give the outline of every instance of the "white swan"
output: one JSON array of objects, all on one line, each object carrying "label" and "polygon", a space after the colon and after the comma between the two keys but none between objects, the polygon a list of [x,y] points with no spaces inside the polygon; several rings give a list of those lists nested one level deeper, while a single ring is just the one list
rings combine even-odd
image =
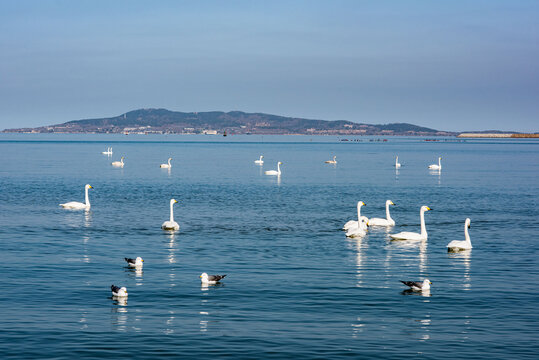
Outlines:
[{"label": "white swan", "polygon": [[280,165],[284,163],[281,162],[278,162],[277,165],[278,170],[271,170],[265,171],[265,174],[268,175],[275,175],[280,176],[281,174]]},{"label": "white swan", "polygon": [[261,165],[265,162],[262,160],[263,158],[262,154],[259,159],[260,160],[255,160],[254,163],[260,165]]},{"label": "white swan", "polygon": [[333,160],[329,160],[325,161],[325,163],[332,164],[337,164],[336,157],[337,156],[333,156]]},{"label": "white swan", "polygon": [[468,228],[470,228],[470,222],[471,222],[470,218],[466,218],[465,223],[464,231],[465,233],[465,240],[462,241],[456,240],[451,241],[447,246],[448,247],[448,251],[453,252],[457,252],[461,250],[468,250],[472,249],[471,239],[470,239],[468,231]]},{"label": "white swan", "polygon": [[343,229],[344,230],[348,230],[359,226],[362,225],[362,218],[364,221],[365,227],[364,231],[366,229],[366,225],[368,222],[368,218],[360,215],[361,207],[367,205],[362,201],[358,201],[357,206],[357,214],[358,220],[350,220],[344,224]]},{"label": "white swan", "polygon": [[351,238],[365,236],[367,232],[367,226],[366,222],[365,217],[361,217],[360,221],[359,222],[359,226],[353,227],[348,229],[346,233],[346,237],[353,237]]},{"label": "white swan", "polygon": [[171,163],[170,163],[172,159],[173,158],[168,158],[168,163],[166,164],[162,164],[161,163],[160,168],[171,168]]},{"label": "white swan", "polygon": [[428,237],[425,224],[424,215],[425,211],[427,211],[432,210],[427,206],[422,206],[420,210],[421,232],[422,233],[406,232],[402,232],[395,234],[390,234],[390,237],[395,240],[427,240]]},{"label": "white swan", "polygon": [[429,169],[434,170],[440,170],[442,169],[441,162],[442,157],[439,157],[438,160],[438,164],[436,165],[437,164],[432,164],[428,166]]},{"label": "white swan", "polygon": [[102,152],[102,154],[107,155],[112,155],[112,147],[108,147],[107,150],[107,151]]},{"label": "white swan", "polygon": [[171,198],[170,203],[170,217],[169,221],[165,221],[162,225],[162,229],[165,230],[179,230],[180,228],[179,224],[178,223],[174,221],[173,209],[173,205],[179,201],[176,200]]},{"label": "white swan", "polygon": [[124,157],[122,156],[120,161],[115,161],[111,163],[112,166],[117,167],[122,167],[123,169],[124,165]]},{"label": "white swan", "polygon": [[398,169],[402,166],[401,165],[398,161],[398,156],[396,156],[395,164],[395,168]]},{"label": "white swan", "polygon": [[389,205],[395,205],[391,200],[387,200],[386,203],[386,219],[380,218],[370,218],[368,222],[369,227],[370,226],[393,226],[395,225],[395,221],[391,218],[389,209]]},{"label": "white swan", "polygon": [[85,203],[77,202],[74,201],[66,203],[60,204],[59,205],[67,209],[78,209],[76,210],[86,209],[86,210],[90,209],[90,203],[88,194],[88,190],[94,187],[90,186],[92,185],[86,184],[85,187]]}]

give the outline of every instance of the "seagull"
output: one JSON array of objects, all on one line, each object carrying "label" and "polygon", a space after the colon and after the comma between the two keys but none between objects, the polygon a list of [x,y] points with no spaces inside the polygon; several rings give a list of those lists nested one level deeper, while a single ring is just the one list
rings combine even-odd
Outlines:
[{"label": "seagull", "polygon": [[112,296],[121,297],[127,297],[128,295],[126,287],[120,287],[113,285],[111,285]]},{"label": "seagull", "polygon": [[430,284],[432,284],[433,283],[428,280],[430,279],[426,279],[422,282],[406,281],[402,281],[401,279],[401,282],[407,286],[409,286],[411,290],[418,291],[426,290],[430,290]]},{"label": "seagull", "polygon": [[202,273],[199,277],[201,278],[201,282],[204,284],[215,284],[217,283],[227,275],[209,275],[206,273]]},{"label": "seagull", "polygon": [[142,267],[143,265],[144,260],[140,257],[135,258],[137,259],[128,258],[124,258],[126,262],[127,262],[129,267]]}]

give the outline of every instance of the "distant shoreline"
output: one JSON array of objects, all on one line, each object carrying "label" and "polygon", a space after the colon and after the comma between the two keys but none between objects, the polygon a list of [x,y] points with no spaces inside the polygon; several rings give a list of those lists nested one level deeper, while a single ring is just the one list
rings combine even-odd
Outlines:
[{"label": "distant shoreline", "polygon": [[462,133],[456,136],[459,138],[539,138],[539,134],[535,134],[527,133],[523,134],[505,133]]}]

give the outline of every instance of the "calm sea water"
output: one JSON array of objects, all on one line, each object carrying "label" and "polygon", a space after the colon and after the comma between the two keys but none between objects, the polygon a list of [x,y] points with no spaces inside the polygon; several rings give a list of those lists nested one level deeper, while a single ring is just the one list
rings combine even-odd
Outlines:
[{"label": "calm sea water", "polygon": [[[0,296],[0,355],[2,359],[97,357],[155,358],[175,356],[205,358],[398,358],[411,356],[425,359],[484,358],[536,359],[539,351],[539,268],[538,211],[539,141],[518,140],[480,140],[427,142],[420,138],[389,138],[387,142],[363,140],[343,142],[336,137],[254,136],[179,136],[13,135],[0,135],[0,262],[2,290]],[[363,239],[347,239],[339,227],[356,215],[356,201],[364,200],[363,215],[383,217],[385,200],[393,199],[392,215],[398,224],[390,232],[419,231],[419,207],[426,204],[434,210],[426,214],[429,241],[411,244],[389,241],[388,230],[372,229]],[[471,217],[472,252],[448,255],[446,245],[450,240],[463,239],[464,218]],[[433,282],[430,296],[406,293],[398,280],[419,280],[427,277]],[[58,203],[84,200],[83,186],[90,183],[91,212],[61,210]],[[178,199],[174,214],[182,230],[172,235],[159,227],[167,218],[171,197]],[[203,272],[229,274],[220,286],[201,287],[198,275]],[[127,303],[119,303],[110,297],[110,284],[127,286],[129,293]],[[123,257],[144,257],[143,273],[127,269]],[[264,170],[276,169],[276,161],[283,161],[281,180],[263,175]],[[442,155],[443,172],[430,173],[426,166],[435,162]],[[112,168],[110,162],[125,154],[125,168]],[[171,171],[158,168],[169,156],[173,158]],[[404,166],[397,172],[393,166],[396,153]],[[336,154],[337,166],[322,163]],[[112,145],[113,157],[100,154]],[[252,162],[264,154],[263,167]]]}]

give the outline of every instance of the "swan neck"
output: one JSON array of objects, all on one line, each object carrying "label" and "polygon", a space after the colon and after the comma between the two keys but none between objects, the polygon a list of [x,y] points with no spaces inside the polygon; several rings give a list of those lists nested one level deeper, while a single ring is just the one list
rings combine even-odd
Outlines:
[{"label": "swan neck", "polygon": [[171,202],[170,205],[170,222],[173,222],[174,221],[173,212],[173,204],[175,203]]},{"label": "swan neck", "polygon": [[280,174],[281,174],[280,166],[279,162],[277,165],[278,169],[277,171],[279,175]]},{"label": "swan neck", "polygon": [[387,203],[386,204],[386,218],[387,220],[391,220],[392,219],[390,215],[389,205],[391,204]]},{"label": "swan neck", "polygon": [[465,223],[465,241],[469,243],[471,243],[471,241],[468,231],[468,225],[469,224]]},{"label": "swan neck", "polygon": [[421,210],[420,214],[421,228],[421,235],[427,235],[426,224],[425,226],[424,212],[426,211],[422,210]]},{"label": "swan neck", "polygon": [[171,160],[172,159],[168,159],[168,165],[170,168],[171,164],[171,162],[170,164]]},{"label": "swan neck", "polygon": [[360,213],[361,205],[359,204],[358,203],[357,208],[358,224],[361,222],[360,217]]},{"label": "swan neck", "polygon": [[88,187],[85,187],[85,204],[87,207],[90,206],[89,195],[88,191],[89,191]]}]

